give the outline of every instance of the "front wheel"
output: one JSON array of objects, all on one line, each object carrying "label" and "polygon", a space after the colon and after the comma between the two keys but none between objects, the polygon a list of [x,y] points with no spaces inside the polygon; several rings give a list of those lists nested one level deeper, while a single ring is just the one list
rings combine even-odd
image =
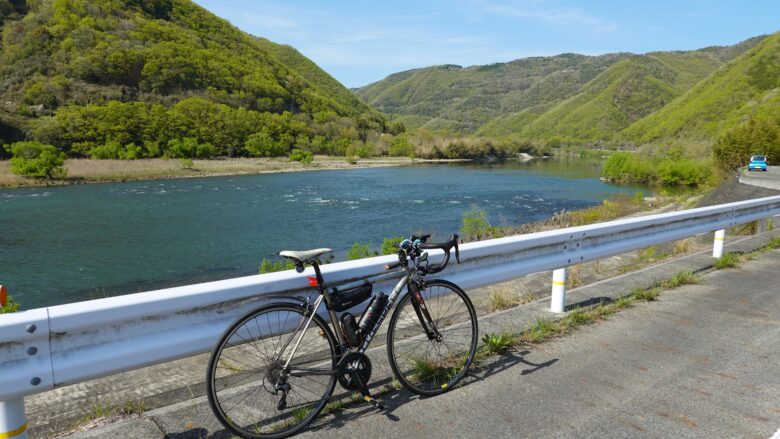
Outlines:
[{"label": "front wheel", "polygon": [[[270,304],[254,311],[241,318],[224,333],[210,358],[207,374],[207,395],[212,410],[222,424],[234,433],[245,438],[280,438],[294,434],[310,423],[325,406],[334,389],[336,381],[334,371],[337,360],[337,345],[331,330],[319,316],[314,315],[310,325],[304,332],[304,326],[310,315],[302,307],[289,304]],[[287,358],[300,339],[288,369],[284,368]]]},{"label": "front wheel", "polygon": [[[477,317],[472,303],[464,291],[453,283],[442,280],[434,280],[425,283],[420,292],[420,300],[414,294],[407,294],[398,304],[390,321],[387,336],[387,346],[389,361],[395,376],[406,388],[415,393],[426,396],[438,395],[454,387],[464,377],[472,362],[476,351],[478,335]],[[442,336],[440,338],[431,336],[425,332],[424,327],[432,327],[430,320]],[[421,300],[424,305],[430,318],[414,303]],[[421,323],[421,317],[426,323]]]}]

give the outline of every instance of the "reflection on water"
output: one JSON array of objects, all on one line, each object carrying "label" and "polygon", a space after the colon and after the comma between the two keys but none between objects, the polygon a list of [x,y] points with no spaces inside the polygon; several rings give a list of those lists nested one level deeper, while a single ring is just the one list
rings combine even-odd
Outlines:
[{"label": "reflection on water", "polygon": [[640,189],[599,182],[599,162],[574,160],[535,160],[527,163],[433,165],[138,182],[0,190],[0,283],[6,284],[25,308],[55,304],[257,273],[259,262],[283,249],[302,249],[326,246],[335,249],[339,259],[355,241],[370,242],[377,248],[384,237],[420,232],[437,232],[443,237],[459,230],[463,213],[474,204],[486,210],[493,224],[518,224],[548,218],[553,212],[590,207],[617,192],[633,192]]}]

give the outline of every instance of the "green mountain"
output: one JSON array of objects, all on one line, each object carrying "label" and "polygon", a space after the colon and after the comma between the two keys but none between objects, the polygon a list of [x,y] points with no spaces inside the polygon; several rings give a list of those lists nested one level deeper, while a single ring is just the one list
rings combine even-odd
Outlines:
[{"label": "green mountain", "polygon": [[[0,127],[8,138],[21,130],[31,137],[49,141],[62,148],[83,151],[107,141],[164,143],[169,139],[159,138],[163,130],[143,136],[124,132],[116,137],[106,127],[101,134],[72,132],[77,123],[92,123],[112,112],[140,120],[145,117],[157,121],[177,107],[191,119],[184,124],[198,122],[197,112],[233,119],[240,116],[248,120],[235,134],[231,154],[239,151],[248,135],[263,130],[276,140],[301,137],[333,138],[340,128],[355,129],[360,126],[384,127],[384,118],[295,49],[248,35],[188,0],[43,0],[27,3],[17,0],[0,0],[0,18],[3,30],[2,52],[0,59]],[[174,130],[185,134],[190,127],[202,143],[226,140],[197,134],[197,126],[174,126],[182,120],[170,121]],[[55,128],[62,129],[65,137],[57,137]],[[226,127],[212,126],[212,130],[221,131]],[[345,126],[324,126],[328,123]]]},{"label": "green mountain", "polygon": [[611,140],[615,134],[673,101],[731,60],[757,45],[764,37],[757,37],[733,46],[706,48],[692,51],[654,52],[642,55],[620,54],[589,56],[566,54],[553,57],[529,58],[502,64],[464,68],[456,66],[441,66],[398,73],[357,90],[358,94],[377,108],[411,127],[446,128],[488,136],[514,135],[531,140],[559,139],[575,142],[593,142]]},{"label": "green mountain", "polygon": [[[587,84],[576,94],[525,125],[515,125],[516,131],[523,137],[534,139],[547,139],[554,137],[576,142],[589,142],[609,139],[617,132],[625,128],[635,121],[662,107],[717,69],[723,63],[710,52],[689,52],[666,52],[635,56],[617,62],[596,78]],[[501,123],[493,123],[491,127],[485,127],[480,133],[487,134]]]},{"label": "green mountain", "polygon": [[526,58],[510,62],[464,68],[454,65],[436,66],[393,74],[382,80],[355,90],[361,97],[375,108],[403,122],[407,127],[448,128],[461,132],[473,132],[483,125],[498,117],[527,110],[540,113],[577,92],[582,86],[600,74],[611,65],[629,55],[611,54],[593,57],[573,54],[563,54],[558,56]]},{"label": "green mountain", "polygon": [[764,117],[768,116],[780,119],[780,33],[776,33],[763,39],[749,50],[737,57],[684,94],[659,110],[637,121],[618,134],[617,138],[624,142],[638,144],[670,139],[678,139],[710,141],[723,132],[752,117]]}]

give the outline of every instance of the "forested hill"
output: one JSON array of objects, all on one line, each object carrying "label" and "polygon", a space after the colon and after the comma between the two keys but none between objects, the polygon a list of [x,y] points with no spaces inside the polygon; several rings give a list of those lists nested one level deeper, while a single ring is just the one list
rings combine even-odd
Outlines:
[{"label": "forested hill", "polygon": [[454,65],[437,66],[395,73],[380,81],[357,89],[357,93],[367,102],[379,110],[400,120],[408,127],[447,128],[462,132],[474,132],[481,126],[498,117],[527,110],[540,113],[577,92],[585,84],[599,75],[611,65],[630,55],[624,54],[611,54],[599,56],[588,56],[573,54],[562,54],[557,56],[525,58],[510,62],[464,68]]},{"label": "forested hill", "polygon": [[109,144],[126,155],[126,145],[143,156],[163,155],[169,142],[185,136],[218,149],[217,154],[232,155],[246,153],[243,146],[250,135],[264,131],[263,142],[286,148],[301,144],[328,152],[341,139],[341,146],[361,136],[361,130],[384,131],[385,119],[295,49],[244,33],[217,16],[187,0],[0,0],[0,22],[3,32],[0,65],[0,137],[7,142],[26,137],[55,145],[73,155],[90,155],[91,149]]},{"label": "forested hill", "polygon": [[628,143],[640,144],[669,139],[678,139],[711,141],[726,131],[751,118],[780,120],[780,31],[767,37],[754,47],[744,53],[695,86],[688,92],[657,111],[637,121],[617,136],[619,140]]},{"label": "forested hill", "polygon": [[671,102],[730,61],[758,44],[764,37],[756,37],[736,45],[725,47],[710,47],[693,51],[655,52],[642,55],[624,54],[589,56],[566,54],[550,57],[527,58],[503,64],[462,68],[455,66],[438,66],[398,73],[356,90],[366,101],[410,127],[445,128],[491,136],[515,136],[530,140],[549,140],[553,138],[573,142],[594,142],[613,139],[615,134]]}]

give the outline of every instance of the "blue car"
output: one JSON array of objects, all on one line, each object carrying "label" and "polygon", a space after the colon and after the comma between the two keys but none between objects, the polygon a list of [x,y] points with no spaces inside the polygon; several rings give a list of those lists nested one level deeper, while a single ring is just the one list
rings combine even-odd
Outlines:
[{"label": "blue car", "polygon": [[760,155],[753,155],[750,159],[748,166],[748,171],[759,170],[763,171],[767,171],[767,161],[766,156]]}]

